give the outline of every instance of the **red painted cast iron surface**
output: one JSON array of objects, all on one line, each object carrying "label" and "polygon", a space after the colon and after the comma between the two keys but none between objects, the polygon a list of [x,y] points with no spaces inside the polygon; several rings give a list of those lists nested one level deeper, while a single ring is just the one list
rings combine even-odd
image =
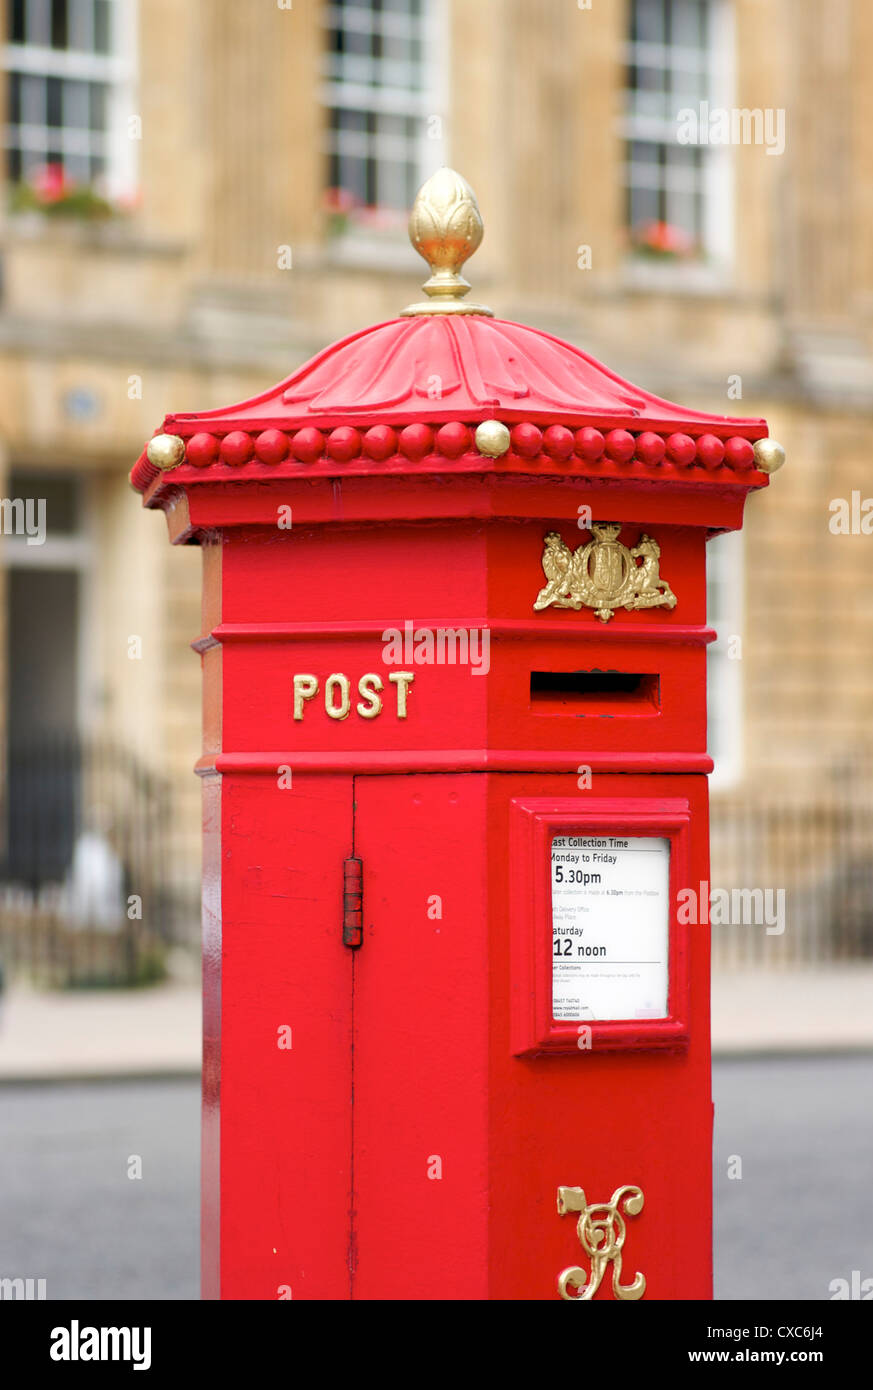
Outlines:
[{"label": "red painted cast iron surface", "polygon": [[[203,1295],[239,1299],[554,1299],[560,1271],[584,1261],[573,1218],[557,1215],[557,1187],[582,1187],[590,1203],[605,1203],[625,1184],[642,1188],[645,1207],[628,1221],[623,1280],[645,1273],[648,1299],[708,1298],[711,1294],[711,1107],[707,928],[671,926],[671,1027],[609,1026],[585,1049],[571,1048],[542,1007],[551,916],[534,816],[544,807],[643,825],[658,813],[676,836],[673,869],[695,889],[709,880],[707,811],[705,539],[739,526],[747,493],[766,484],[751,451],[766,422],[701,415],[642,392],[567,343],[499,320],[398,319],[335,344],[267,393],[229,409],[167,417],[163,428],[183,438],[184,460],[162,472],[143,453],[131,475],[147,506],[164,509],[173,541],[204,546],[203,674],[204,906]],[[604,624],[588,609],[535,611],[545,533],[556,530],[573,550],[588,539],[585,517],[620,523],[625,546],[653,534],[676,607],[617,612]],[[388,637],[407,627],[488,633],[487,665],[419,664],[413,649],[389,658]],[[630,685],[575,703],[551,677],[582,671],[635,676]],[[511,428],[511,446],[497,459],[478,453],[474,427],[492,417]],[[366,692],[382,687],[383,710],[371,719]],[[435,403],[423,387],[437,370],[445,390]],[[363,910],[358,925],[357,863],[362,865]],[[609,1271],[595,1297],[612,1297]]]}]

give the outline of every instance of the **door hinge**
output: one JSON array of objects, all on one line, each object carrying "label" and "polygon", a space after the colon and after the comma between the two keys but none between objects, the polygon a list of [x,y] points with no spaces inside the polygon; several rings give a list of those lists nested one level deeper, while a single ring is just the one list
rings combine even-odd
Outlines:
[{"label": "door hinge", "polygon": [[343,944],[353,949],[361,946],[363,938],[362,865],[362,859],[351,857],[345,860],[343,866]]}]

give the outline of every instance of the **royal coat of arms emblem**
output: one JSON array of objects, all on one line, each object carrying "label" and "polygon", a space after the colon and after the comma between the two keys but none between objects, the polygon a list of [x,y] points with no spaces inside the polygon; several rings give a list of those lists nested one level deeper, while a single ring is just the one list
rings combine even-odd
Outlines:
[{"label": "royal coat of arms emblem", "polygon": [[615,609],[622,607],[628,610],[660,607],[675,608],[677,600],[668,583],[659,576],[660,547],[652,537],[644,533],[635,547],[630,549],[618,540],[622,524],[610,522],[593,522],[591,526],[592,540],[572,551],[554,530],[546,535],[542,564],[547,583],[534,602],[534,610],[541,610],[551,606],[576,609],[591,607],[602,622],[610,621]]}]

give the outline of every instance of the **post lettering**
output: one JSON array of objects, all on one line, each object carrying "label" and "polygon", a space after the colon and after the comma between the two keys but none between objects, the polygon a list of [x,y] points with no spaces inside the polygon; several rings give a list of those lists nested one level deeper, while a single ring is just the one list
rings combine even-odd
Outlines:
[{"label": "post lettering", "polygon": [[414,679],[414,673],[400,671],[389,674],[389,681],[395,684],[397,688],[397,717],[404,720],[407,716],[407,701],[408,689]]},{"label": "post lettering", "polygon": [[[332,720],[344,720],[350,715],[352,682],[344,672],[333,672],[324,681],[323,693],[325,714]],[[384,684],[382,676],[375,672],[366,672],[357,680],[357,693],[361,697],[354,705],[358,716],[365,719],[374,719],[382,713]],[[321,689],[320,679],[312,673],[295,673],[293,677],[293,719],[298,722],[303,720],[306,704],[314,699]],[[390,673],[389,680],[396,688],[396,713],[398,719],[406,719],[410,688],[415,678],[410,670]]]},{"label": "post lettering", "polygon": [[312,674],[302,673],[294,675],[293,682],[294,699],[293,704],[293,716],[295,721],[302,721],[304,702],[313,698],[318,690],[318,678]]},{"label": "post lettering", "polygon": [[[325,685],[325,709],[329,717],[339,720],[347,718],[350,711],[350,687],[348,677],[341,673],[334,673],[327,677]],[[334,693],[337,689],[340,693],[340,705],[335,704]]]},{"label": "post lettering", "polygon": [[360,701],[356,704],[357,713],[363,718],[372,719],[378,716],[382,709],[382,701],[379,693],[383,690],[383,681],[377,673],[367,673],[360,678],[358,685],[358,691],[362,698],[369,702],[365,705]]}]

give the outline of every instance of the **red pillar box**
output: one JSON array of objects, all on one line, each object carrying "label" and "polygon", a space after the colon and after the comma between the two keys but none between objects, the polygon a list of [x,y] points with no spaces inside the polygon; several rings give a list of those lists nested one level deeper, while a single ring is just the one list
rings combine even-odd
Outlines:
[{"label": "red pillar box", "polygon": [[200,543],[204,553],[204,628],[196,643],[204,670],[204,972],[203,1285],[205,1297],[272,1299],[692,1299],[711,1295],[711,1111],[708,928],[688,923],[676,900],[709,880],[707,812],[705,539],[741,525],[744,500],[782,460],[763,423],[689,412],[630,385],[571,345],[467,303],[460,267],[482,237],[478,208],[465,181],[443,169],[419,193],[411,222],[413,241],[432,264],[426,302],[332,346],[264,395],[225,410],[169,416],[131,474],[148,507],[165,510],[173,543]]}]

